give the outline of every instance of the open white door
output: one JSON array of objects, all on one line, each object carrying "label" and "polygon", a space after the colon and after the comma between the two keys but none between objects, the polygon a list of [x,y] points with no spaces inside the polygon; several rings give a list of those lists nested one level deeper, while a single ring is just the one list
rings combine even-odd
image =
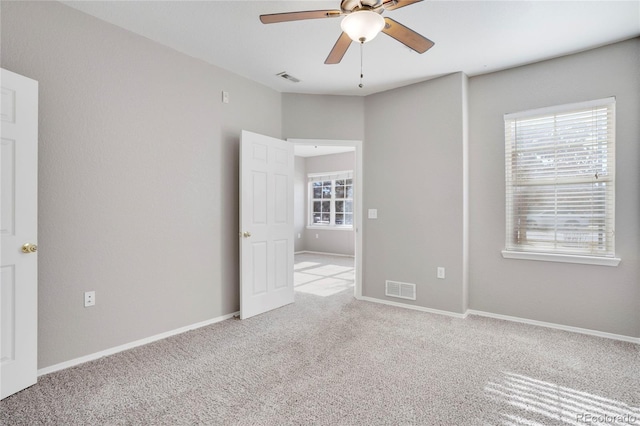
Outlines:
[{"label": "open white door", "polygon": [[241,135],[240,168],[240,318],[245,319],[294,302],[293,277],[294,232],[293,215],[293,192],[294,164],[293,145],[285,141],[249,132],[243,130]]},{"label": "open white door", "polygon": [[0,328],[0,398],[6,397],[36,383],[37,377],[37,255],[36,251],[37,225],[37,165],[38,85],[35,81],[3,69],[1,73],[1,149],[0,153],[1,169],[1,235]]}]

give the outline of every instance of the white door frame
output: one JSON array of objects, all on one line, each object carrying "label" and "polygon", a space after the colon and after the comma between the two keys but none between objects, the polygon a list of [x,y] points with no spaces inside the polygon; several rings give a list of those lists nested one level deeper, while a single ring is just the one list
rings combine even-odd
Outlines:
[{"label": "white door frame", "polygon": [[362,199],[363,189],[363,164],[362,141],[358,140],[336,140],[314,139],[304,139],[290,138],[286,140],[297,145],[326,146],[346,146],[355,148],[355,196],[354,200],[355,238],[355,283],[354,296],[359,299],[362,298],[362,259],[363,209]]}]

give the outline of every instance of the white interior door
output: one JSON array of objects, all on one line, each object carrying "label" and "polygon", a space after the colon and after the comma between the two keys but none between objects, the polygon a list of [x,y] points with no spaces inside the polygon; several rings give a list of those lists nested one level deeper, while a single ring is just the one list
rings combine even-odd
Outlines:
[{"label": "white interior door", "polygon": [[285,141],[242,130],[240,159],[240,318],[244,319],[294,302],[293,277],[294,232],[293,213],[293,191],[294,165],[293,144]]},{"label": "white interior door", "polygon": [[1,229],[0,336],[0,397],[4,398],[36,383],[37,377],[37,252],[37,150],[38,108],[38,82],[2,69],[1,74],[1,150],[0,154],[1,168]]}]

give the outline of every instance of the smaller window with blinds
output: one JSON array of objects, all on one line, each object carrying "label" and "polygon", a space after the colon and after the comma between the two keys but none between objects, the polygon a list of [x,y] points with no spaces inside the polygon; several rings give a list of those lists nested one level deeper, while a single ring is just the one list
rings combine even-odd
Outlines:
[{"label": "smaller window with blinds", "polygon": [[308,226],[315,227],[353,228],[353,171],[345,171],[343,172],[336,172],[308,175],[309,213],[309,219]]},{"label": "smaller window with blinds", "polygon": [[505,115],[506,211],[506,247],[503,253],[506,257],[515,252],[600,258],[615,258],[614,235],[615,171],[615,97],[598,100],[527,111]]}]

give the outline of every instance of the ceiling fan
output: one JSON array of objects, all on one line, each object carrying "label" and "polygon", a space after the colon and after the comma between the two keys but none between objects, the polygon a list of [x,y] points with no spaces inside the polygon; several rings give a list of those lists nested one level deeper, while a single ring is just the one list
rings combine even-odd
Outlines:
[{"label": "ceiling fan", "polygon": [[423,0],[341,0],[340,10],[323,10],[301,11],[260,15],[261,22],[267,24],[309,19],[332,18],[344,16],[341,26],[343,31],[326,59],[324,64],[338,64],[341,60],[353,40],[362,44],[371,40],[380,32],[385,33],[418,53],[424,53],[434,45],[432,41],[392,19],[380,15],[386,10],[393,10],[416,3]]}]

